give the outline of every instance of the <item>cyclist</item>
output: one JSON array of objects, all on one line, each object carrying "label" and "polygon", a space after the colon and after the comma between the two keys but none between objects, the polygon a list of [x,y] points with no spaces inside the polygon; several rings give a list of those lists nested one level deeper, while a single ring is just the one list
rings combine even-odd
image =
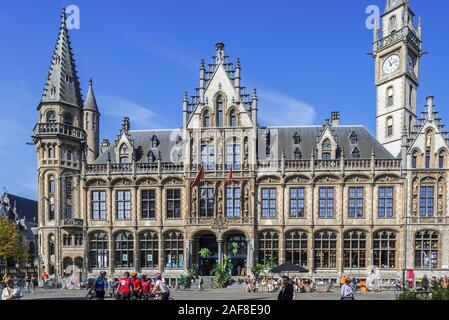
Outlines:
[{"label": "cyclist", "polygon": [[147,278],[144,274],[142,277],[142,296],[143,300],[149,300],[149,297],[152,290],[152,286],[151,279]]},{"label": "cyclist", "polygon": [[125,272],[124,277],[119,279],[118,285],[117,289],[121,300],[130,300],[131,296],[131,294],[133,291],[133,285],[132,281],[130,277],[130,273],[129,272]]},{"label": "cyclist", "polygon": [[100,271],[100,276],[95,279],[93,284],[88,294],[90,294],[93,289],[97,298],[97,300],[104,300],[105,294],[105,288],[109,286],[108,285],[106,278],[106,272],[102,271],[101,273]]},{"label": "cyclist", "polygon": [[134,289],[133,293],[133,297],[137,300],[139,300],[141,299],[142,289],[142,285],[140,277],[139,279],[136,272],[132,272],[131,275],[132,284]]},{"label": "cyclist", "polygon": [[165,282],[162,277],[162,275],[161,273],[157,273],[155,278],[156,282],[154,287],[152,291],[153,294],[157,293],[155,292],[160,292],[161,296],[160,300],[169,300],[170,292],[168,285]]}]

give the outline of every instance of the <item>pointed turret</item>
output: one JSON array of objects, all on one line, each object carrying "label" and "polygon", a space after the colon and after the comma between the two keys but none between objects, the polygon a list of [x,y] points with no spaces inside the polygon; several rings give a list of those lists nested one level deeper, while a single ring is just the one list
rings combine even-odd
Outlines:
[{"label": "pointed turret", "polygon": [[93,81],[91,78],[89,81],[89,86],[88,91],[84,105],[83,110],[89,110],[98,112],[98,108],[96,100],[93,89]]},{"label": "pointed turret", "polygon": [[63,103],[82,108],[83,104],[82,96],[74,58],[73,55],[70,40],[66,23],[67,15],[64,8],[61,14],[61,24],[55,49],[53,55],[51,65],[48,73],[43,96],[41,102],[59,103]]},{"label": "pointed turret", "polygon": [[93,82],[90,78],[88,91],[86,99],[83,108],[84,129],[86,133],[87,159],[87,163],[93,162],[99,155],[99,135],[100,119],[100,115],[93,88]]},{"label": "pointed turret", "polygon": [[406,0],[387,0],[386,3],[386,7],[385,12],[389,12],[390,10],[394,9],[399,6],[406,3]]}]

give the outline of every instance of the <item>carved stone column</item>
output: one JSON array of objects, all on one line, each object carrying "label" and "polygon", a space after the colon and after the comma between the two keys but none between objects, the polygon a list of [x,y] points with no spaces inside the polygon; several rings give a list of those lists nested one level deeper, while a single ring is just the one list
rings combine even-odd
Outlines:
[{"label": "carved stone column", "polygon": [[217,239],[218,255],[218,263],[223,263],[223,240],[221,239]]}]

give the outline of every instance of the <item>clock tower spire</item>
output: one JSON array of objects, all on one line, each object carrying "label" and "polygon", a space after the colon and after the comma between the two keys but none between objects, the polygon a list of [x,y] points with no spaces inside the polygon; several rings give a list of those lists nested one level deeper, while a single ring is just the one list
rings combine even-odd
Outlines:
[{"label": "clock tower spire", "polygon": [[408,134],[412,131],[416,121],[416,115],[417,93],[419,85],[419,60],[422,54],[421,33],[414,25],[414,14],[409,5],[409,0],[387,0],[386,8],[382,18],[382,25],[379,30],[375,30],[373,54],[375,61],[375,83],[377,92],[376,107],[376,131],[377,139],[395,156],[399,156],[402,146],[402,129],[405,128]]}]

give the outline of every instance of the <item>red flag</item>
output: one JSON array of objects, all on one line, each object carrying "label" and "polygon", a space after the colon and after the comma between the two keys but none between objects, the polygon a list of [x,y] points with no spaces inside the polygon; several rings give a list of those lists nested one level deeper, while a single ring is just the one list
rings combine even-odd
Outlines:
[{"label": "red flag", "polygon": [[233,171],[232,167],[231,167],[227,175],[227,181],[228,183],[232,181]]},{"label": "red flag", "polygon": [[201,166],[201,168],[192,184],[192,187],[195,187],[199,185],[202,179],[204,179],[205,175],[205,174],[203,166]]}]

